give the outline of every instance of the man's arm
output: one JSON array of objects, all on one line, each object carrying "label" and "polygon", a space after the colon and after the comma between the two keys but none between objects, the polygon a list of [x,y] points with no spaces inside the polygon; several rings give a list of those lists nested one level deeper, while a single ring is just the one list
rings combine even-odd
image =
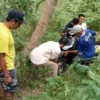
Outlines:
[{"label": "man's arm", "polygon": [[56,63],[57,61],[57,59],[52,59],[49,61],[51,61]]},{"label": "man's arm", "polygon": [[66,56],[70,53],[72,53],[77,54],[78,50],[72,50],[68,51],[65,51],[65,56]]},{"label": "man's arm", "polygon": [[63,37],[67,35],[68,33],[68,29],[66,28],[73,28],[69,25],[71,25],[71,22],[69,22],[69,24],[68,22],[60,35],[61,36]]},{"label": "man's arm", "polygon": [[61,37],[65,37],[67,35],[65,33],[61,33],[60,35]]},{"label": "man's arm", "polygon": [[76,54],[78,51],[79,50],[77,50],[72,50],[67,52],[72,53]]},{"label": "man's arm", "polygon": [[5,58],[5,54],[4,53],[0,53],[0,65],[2,72],[3,70],[4,75],[4,79],[5,83],[11,83],[12,81],[12,80],[7,69]]},{"label": "man's arm", "polygon": [[62,31],[60,35],[61,37],[65,37],[66,35],[66,26]]}]

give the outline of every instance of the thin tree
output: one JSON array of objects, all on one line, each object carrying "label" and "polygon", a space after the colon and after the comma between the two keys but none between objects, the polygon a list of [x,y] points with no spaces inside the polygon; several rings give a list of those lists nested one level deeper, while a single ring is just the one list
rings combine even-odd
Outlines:
[{"label": "thin tree", "polygon": [[37,46],[39,45],[39,42],[42,38],[43,37],[47,27],[49,23],[50,19],[51,18],[54,11],[56,7],[58,0],[46,0],[46,4],[44,5],[46,5],[43,12],[37,25],[35,31],[34,31],[30,40],[28,44],[25,49],[24,53],[25,55],[29,54],[29,52]]}]

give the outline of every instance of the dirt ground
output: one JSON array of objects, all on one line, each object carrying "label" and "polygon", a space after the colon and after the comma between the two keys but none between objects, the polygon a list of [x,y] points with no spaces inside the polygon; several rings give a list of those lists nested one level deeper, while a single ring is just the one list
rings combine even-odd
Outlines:
[{"label": "dirt ground", "polygon": [[24,97],[31,96],[36,96],[40,94],[41,94],[42,90],[43,89],[33,89],[29,88],[25,88],[23,89],[18,89],[18,91],[16,95],[14,100],[24,100]]}]

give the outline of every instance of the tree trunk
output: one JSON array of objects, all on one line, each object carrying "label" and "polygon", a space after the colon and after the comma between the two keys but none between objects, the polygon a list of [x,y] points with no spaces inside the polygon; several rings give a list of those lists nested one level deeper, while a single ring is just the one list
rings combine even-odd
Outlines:
[{"label": "tree trunk", "polygon": [[39,45],[39,42],[42,38],[43,37],[47,27],[50,19],[54,11],[57,4],[58,0],[46,0],[46,5],[42,14],[42,16],[41,16],[39,21],[34,32],[33,33],[31,38],[26,48],[25,49],[24,54],[26,55],[30,54],[28,53],[37,46]]}]

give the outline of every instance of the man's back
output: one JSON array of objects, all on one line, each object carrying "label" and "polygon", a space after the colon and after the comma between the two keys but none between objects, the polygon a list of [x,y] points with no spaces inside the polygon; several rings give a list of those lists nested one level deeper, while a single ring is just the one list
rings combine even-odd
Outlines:
[{"label": "man's back", "polygon": [[58,58],[59,55],[61,51],[59,45],[59,43],[57,42],[50,41],[45,43],[44,43],[38,47],[33,50],[30,54],[30,58],[33,63],[39,65],[37,64],[42,64],[47,62],[48,61],[52,59],[54,59]]},{"label": "man's back", "polygon": [[83,34],[79,39],[78,44],[78,52],[81,52],[82,54],[82,58],[90,58],[94,56],[95,54],[94,41],[92,37],[90,36],[89,38],[84,32],[84,36]]}]

